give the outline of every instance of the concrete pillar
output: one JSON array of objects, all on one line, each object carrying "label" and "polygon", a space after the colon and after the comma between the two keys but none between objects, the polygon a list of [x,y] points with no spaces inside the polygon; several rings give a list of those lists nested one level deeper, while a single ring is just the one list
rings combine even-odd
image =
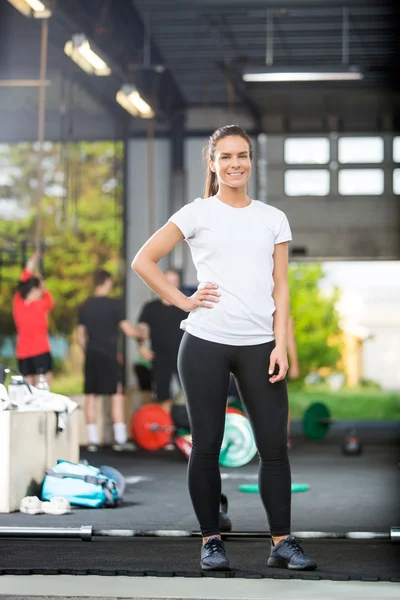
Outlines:
[{"label": "concrete pillar", "polygon": [[[154,196],[154,223],[156,230],[166,223],[170,215],[171,149],[169,139],[156,139],[152,142],[153,146],[150,153],[147,139],[130,139],[126,145],[127,156],[126,161],[126,295],[127,318],[134,324],[143,304],[151,299],[152,295],[151,291],[131,269],[130,265],[132,260],[140,248],[154,232],[150,228],[148,199],[150,181]],[[126,381],[128,385],[134,382],[132,366],[137,357],[136,341],[128,340],[126,346]],[[160,267],[164,269],[168,266],[167,258],[160,261]]]}]

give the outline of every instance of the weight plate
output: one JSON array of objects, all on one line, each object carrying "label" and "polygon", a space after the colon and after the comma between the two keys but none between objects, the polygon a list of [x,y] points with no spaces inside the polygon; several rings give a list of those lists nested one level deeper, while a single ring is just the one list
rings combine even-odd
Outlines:
[{"label": "weight plate", "polygon": [[[239,491],[247,493],[259,493],[259,488],[258,484],[244,484],[239,486]],[[291,488],[291,492],[294,493],[308,491],[310,487],[309,484],[296,483],[292,483]]]},{"label": "weight plate", "polygon": [[321,439],[327,434],[331,423],[319,421],[322,419],[330,419],[331,415],[330,411],[326,405],[322,403],[312,403],[307,409],[304,414],[303,421],[303,430],[306,437],[310,439]]},{"label": "weight plate", "polygon": [[241,411],[242,414],[246,413],[245,412],[242,404],[240,400],[240,399],[237,398],[233,396],[228,396],[227,401],[228,406],[231,407],[236,408]]},{"label": "weight plate", "polygon": [[239,409],[235,407],[231,406],[228,406],[226,410],[226,413],[229,414],[238,414],[243,416],[243,412]]},{"label": "weight plate", "polygon": [[185,458],[189,460],[192,450],[192,442],[188,440],[186,436],[180,436],[175,438],[175,443],[176,447],[180,450],[185,457]]},{"label": "weight plate", "polygon": [[151,403],[143,406],[136,411],[132,418],[131,425],[132,436],[138,445],[147,450],[152,451],[160,449],[170,442],[172,433],[174,429],[171,417],[162,407],[155,403]]},{"label": "weight plate", "polygon": [[221,466],[228,467],[239,467],[248,463],[255,455],[257,451],[252,430],[248,419],[242,415],[229,413],[225,416],[225,427],[219,462]]}]

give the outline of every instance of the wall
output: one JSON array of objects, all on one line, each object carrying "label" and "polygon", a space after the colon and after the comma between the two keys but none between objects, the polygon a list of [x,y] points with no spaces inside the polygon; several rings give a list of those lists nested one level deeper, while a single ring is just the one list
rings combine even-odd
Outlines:
[{"label": "wall", "polygon": [[364,378],[378,382],[386,390],[400,390],[400,371],[399,367],[400,345],[400,289],[383,287],[379,288],[373,287],[365,290],[360,306],[358,318],[359,324],[368,330],[370,337],[363,344],[363,372]]},{"label": "wall", "polygon": [[[267,173],[268,203],[284,211],[287,215],[293,231],[293,242],[291,247],[303,247],[308,254],[300,259],[308,258],[316,260],[345,259],[400,259],[400,238],[399,234],[400,214],[400,206],[399,197],[391,194],[391,177],[393,165],[391,159],[391,135],[383,136],[385,156],[383,163],[370,166],[383,168],[385,172],[385,193],[380,196],[339,196],[338,190],[337,135],[330,135],[331,162],[325,168],[330,169],[331,181],[331,189],[328,196],[320,197],[287,197],[284,191],[284,177],[285,169],[294,167],[284,165],[284,136],[268,136],[267,147],[268,169]],[[358,166],[367,167],[370,165],[364,164]]]}]

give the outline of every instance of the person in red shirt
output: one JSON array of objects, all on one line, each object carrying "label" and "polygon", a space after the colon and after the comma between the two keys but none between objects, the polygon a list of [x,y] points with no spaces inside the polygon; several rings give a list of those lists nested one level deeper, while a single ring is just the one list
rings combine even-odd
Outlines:
[{"label": "person in red shirt", "polygon": [[13,317],[17,332],[16,354],[18,361],[19,370],[31,385],[36,385],[39,374],[45,374],[48,382],[51,377],[52,365],[52,358],[50,352],[50,343],[48,333],[48,314],[54,306],[54,302],[50,292],[46,289],[42,277],[34,274],[40,256],[36,252],[27,263],[23,271],[13,301]]}]

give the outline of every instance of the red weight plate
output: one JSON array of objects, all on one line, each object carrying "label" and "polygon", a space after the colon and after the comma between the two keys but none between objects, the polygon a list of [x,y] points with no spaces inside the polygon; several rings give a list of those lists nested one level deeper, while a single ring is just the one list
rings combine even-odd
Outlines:
[{"label": "red weight plate", "polygon": [[183,453],[186,458],[189,459],[191,454],[192,448],[192,442],[186,439],[187,436],[180,436],[175,439],[175,444],[179,450]]},{"label": "red weight plate", "polygon": [[161,407],[157,404],[152,403],[143,406],[136,411],[132,418],[131,425],[132,437],[140,447],[150,451],[154,451],[160,449],[169,443],[174,429],[172,420],[169,414]]},{"label": "red weight plate", "polygon": [[227,415],[229,413],[234,414],[238,414],[243,416],[243,412],[239,409],[234,407],[228,406],[226,410]]}]

